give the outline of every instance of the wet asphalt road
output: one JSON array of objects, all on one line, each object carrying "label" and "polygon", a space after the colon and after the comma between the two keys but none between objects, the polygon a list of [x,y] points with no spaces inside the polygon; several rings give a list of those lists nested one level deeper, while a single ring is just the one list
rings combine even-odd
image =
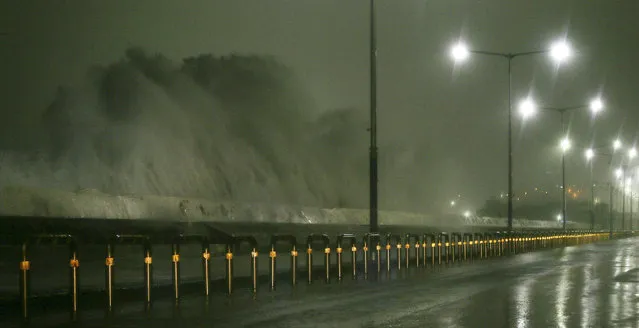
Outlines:
[{"label": "wet asphalt road", "polygon": [[[294,288],[285,282],[279,283],[276,292],[269,291],[267,282],[263,284],[255,297],[247,288],[240,288],[230,297],[220,294],[212,295],[209,300],[195,294],[185,296],[177,307],[168,297],[155,302],[151,311],[146,312],[139,302],[129,302],[120,306],[113,317],[106,319],[102,310],[88,310],[80,313],[78,326],[85,327],[394,327],[639,327],[639,237],[534,252],[499,258],[453,264],[441,267],[403,270],[354,279],[348,275],[341,283],[335,280],[327,283],[317,279],[311,286],[301,282]],[[68,314],[59,314],[33,318],[32,325],[69,327]]]}]

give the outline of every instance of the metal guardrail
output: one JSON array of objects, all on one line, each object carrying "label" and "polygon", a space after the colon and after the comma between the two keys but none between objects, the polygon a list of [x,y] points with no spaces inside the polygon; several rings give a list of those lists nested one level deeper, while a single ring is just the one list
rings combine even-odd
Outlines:
[{"label": "metal guardrail", "polygon": [[[70,284],[69,291],[71,298],[70,310],[75,314],[78,310],[80,256],[78,250],[85,244],[101,244],[105,246],[105,290],[107,298],[105,306],[108,311],[113,311],[114,276],[117,244],[141,245],[140,259],[143,264],[145,302],[148,308],[153,300],[153,244],[171,244],[171,253],[173,298],[180,299],[180,244],[201,244],[203,294],[209,296],[211,287],[210,264],[212,253],[211,245],[217,244],[225,246],[226,294],[233,294],[234,259],[243,244],[249,244],[251,288],[255,294],[258,289],[258,277],[257,262],[259,245],[253,236],[234,236],[225,234],[204,223],[181,223],[157,221],[139,221],[78,219],[24,218],[0,218],[0,244],[21,245],[20,278],[20,303],[23,319],[29,318],[30,285],[30,273],[29,246],[36,244],[67,244],[69,249]],[[376,273],[381,273],[383,263],[387,272],[413,266],[419,268],[432,267],[455,262],[489,258],[521,253],[542,249],[595,242],[601,240],[635,235],[634,231],[615,232],[591,231],[524,231],[526,232],[454,233],[425,234],[407,233],[403,235],[389,234],[382,236],[378,234],[365,234],[359,243],[355,234],[343,234],[336,236],[334,245],[328,234],[310,234],[306,240],[306,260],[308,283],[313,284],[313,255],[317,250],[323,253],[324,279],[329,283],[332,276],[330,256],[334,246],[337,257],[337,280],[343,279],[343,253],[350,248],[351,275],[354,280],[362,269],[365,277],[371,272],[371,266]],[[288,245],[291,260],[290,281],[295,286],[298,276],[298,242],[293,235],[272,235],[270,241],[270,289],[275,291],[277,276],[276,272],[277,244],[284,243]],[[395,267],[391,256],[392,248],[396,248]],[[362,261],[358,262],[358,254],[362,254]]]}]

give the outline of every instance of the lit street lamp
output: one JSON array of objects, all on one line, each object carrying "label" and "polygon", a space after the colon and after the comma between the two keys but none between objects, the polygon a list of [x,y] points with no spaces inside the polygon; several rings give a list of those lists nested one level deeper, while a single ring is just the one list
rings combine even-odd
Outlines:
[{"label": "lit street lamp", "polygon": [[568,136],[565,137],[560,140],[560,148],[564,154],[566,152],[572,147],[572,145],[571,141]]},{"label": "lit street lamp", "polygon": [[[620,189],[622,201],[622,225],[621,229],[624,230],[625,228],[626,200],[627,197],[630,196],[630,228],[632,229],[633,194],[632,190],[632,186],[634,173],[639,166],[628,167],[628,165],[624,165],[615,171],[615,175],[620,183]],[[629,151],[629,157],[634,158],[630,154],[633,153],[634,148]]]},{"label": "lit street lamp", "polygon": [[[542,107],[543,110],[550,111],[560,114],[560,121],[563,138],[560,142],[560,148],[562,152],[561,165],[562,169],[562,210],[563,228],[566,228],[567,215],[566,210],[566,192],[565,173],[566,169],[565,162],[565,154],[572,146],[571,140],[568,138],[565,123],[565,114],[574,110],[589,109],[594,116],[601,112],[604,108],[604,104],[600,97],[595,97],[587,104],[582,104],[574,106],[564,107]],[[589,160],[594,156],[594,151],[585,154]]]},{"label": "lit street lamp", "polygon": [[[512,63],[514,58],[542,54],[549,54],[552,59],[558,63],[566,61],[572,54],[571,47],[563,40],[554,43],[549,49],[515,53],[504,53],[471,49],[461,41],[452,46],[450,54],[453,59],[457,62],[462,62],[469,59],[471,54],[498,57],[507,60],[508,86],[508,179],[508,231],[512,231],[513,209],[513,176],[512,133]],[[533,112],[528,111],[524,111],[524,118]]]},{"label": "lit street lamp", "polygon": [[525,98],[527,99],[522,100],[519,106],[519,112],[521,116],[524,120],[534,116],[537,110],[537,107],[533,100],[529,98]]},{"label": "lit street lamp", "polygon": [[613,141],[613,150],[619,150],[622,146],[622,142],[618,139],[617,139]]}]

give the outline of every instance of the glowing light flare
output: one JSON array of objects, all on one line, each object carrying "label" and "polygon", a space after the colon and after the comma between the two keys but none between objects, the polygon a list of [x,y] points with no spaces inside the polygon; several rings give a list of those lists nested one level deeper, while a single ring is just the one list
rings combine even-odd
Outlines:
[{"label": "glowing light flare", "polygon": [[585,151],[585,156],[588,161],[589,161],[593,158],[595,154],[593,149],[590,148]]},{"label": "glowing light flare", "polygon": [[572,145],[570,139],[567,137],[561,138],[559,146],[562,151],[562,152],[566,152],[570,149]]},{"label": "glowing light flare", "polygon": [[464,211],[463,215],[465,218],[469,218],[471,216],[471,212],[469,211]]},{"label": "glowing light flare", "polygon": [[622,146],[622,142],[618,139],[617,139],[613,141],[613,149],[616,150],[620,149]]},{"label": "glowing light flare", "polygon": [[522,100],[519,105],[519,112],[521,116],[524,120],[534,116],[537,110],[537,107],[534,101],[530,98],[525,98],[527,99]]},{"label": "glowing light flare", "polygon": [[458,42],[458,43],[452,46],[450,54],[453,59],[457,62],[462,62],[466,60],[467,60],[470,55],[470,52],[468,48],[464,43],[460,42]]},{"label": "glowing light flare", "polygon": [[591,112],[595,115],[603,111],[604,107],[603,100],[602,102],[601,98],[596,98],[592,100],[591,99],[590,106],[589,105]]},{"label": "glowing light flare", "polygon": [[557,41],[551,45],[550,51],[550,55],[557,63],[561,63],[569,59],[572,55],[572,50],[569,44],[562,40],[561,41]]},{"label": "glowing light flare", "polygon": [[635,147],[631,148],[628,152],[628,156],[630,159],[634,159],[637,155],[637,151]]}]

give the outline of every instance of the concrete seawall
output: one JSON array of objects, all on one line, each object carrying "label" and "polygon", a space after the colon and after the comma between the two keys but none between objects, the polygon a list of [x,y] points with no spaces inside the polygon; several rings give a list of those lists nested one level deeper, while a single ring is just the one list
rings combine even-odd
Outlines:
[{"label": "concrete seawall", "polygon": [[[143,195],[110,195],[94,190],[83,190],[76,192],[48,189],[20,187],[11,186],[0,189],[0,215],[11,216],[35,216],[124,219],[143,219],[222,222],[261,222],[295,224],[331,224],[366,225],[368,221],[368,210],[339,208],[329,209],[289,205],[253,204],[226,202],[218,202],[204,199]],[[392,211],[380,211],[380,223],[384,225],[400,225],[438,227],[474,226],[497,227],[506,227],[506,218],[473,217],[466,217],[454,215],[433,216],[433,215]],[[538,228],[547,229],[560,228],[559,222],[515,219],[512,225],[516,228]],[[570,227],[576,229],[587,229],[585,225],[570,223]]]}]

